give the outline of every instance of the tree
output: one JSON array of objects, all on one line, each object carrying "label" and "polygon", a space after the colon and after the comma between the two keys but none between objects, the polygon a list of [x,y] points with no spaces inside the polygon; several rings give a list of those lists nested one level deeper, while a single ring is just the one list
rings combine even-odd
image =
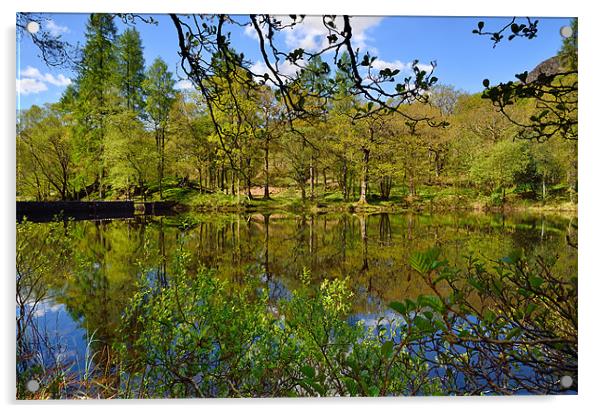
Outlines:
[{"label": "tree", "polygon": [[108,181],[114,193],[125,193],[127,199],[131,199],[132,195],[138,193],[146,200],[146,184],[157,176],[156,166],[158,154],[153,144],[152,136],[146,131],[142,122],[138,117],[138,113],[130,110],[125,110],[113,116],[107,130],[107,137],[106,154],[108,174]]},{"label": "tree", "polygon": [[382,144],[382,139],[386,134],[385,130],[386,126],[383,116],[387,116],[382,114],[375,114],[371,116],[361,119],[358,125],[359,149],[361,156],[360,181],[360,191],[358,204],[367,204],[367,199],[368,185],[370,177],[370,156],[377,147]]},{"label": "tree", "polygon": [[[333,101],[332,107],[329,111],[328,116],[329,133],[325,135],[331,139],[326,140],[328,147],[328,153],[334,158],[331,163],[331,167],[336,168],[338,185],[343,195],[343,200],[348,201],[352,191],[354,170],[353,169],[357,161],[357,155],[353,150],[356,140],[356,128],[350,127],[351,117],[354,107],[358,106],[356,97],[352,96],[349,92],[353,86],[351,79],[341,70],[336,70],[334,78],[337,86]],[[345,66],[349,59],[349,54],[343,54],[341,60]]]},{"label": "tree", "polygon": [[506,140],[497,143],[491,147],[490,151],[483,151],[477,158],[471,168],[471,175],[476,182],[488,188],[491,193],[494,190],[501,190],[501,204],[505,202],[506,189],[515,185],[518,176],[526,171],[531,161],[527,142],[519,141]]},{"label": "tree", "polygon": [[146,106],[146,110],[153,126],[158,157],[158,163],[157,167],[159,184],[159,190],[160,198],[163,199],[163,184],[165,165],[165,153],[166,133],[169,123],[169,116],[172,105],[175,99],[175,82],[170,71],[165,61],[157,57],[146,73],[146,78],[142,84],[144,92],[147,97]]},{"label": "tree", "polygon": [[[491,87],[488,79],[484,79],[483,84],[486,89],[483,93],[483,98],[489,100],[515,125],[519,127],[519,137],[539,141],[546,141],[552,138],[559,138],[571,141],[576,141],[578,137],[578,26],[577,19],[573,19],[571,23],[572,35],[565,39],[558,54],[539,65],[530,73],[526,71],[515,76],[519,81],[502,83]],[[479,34],[491,34],[494,46],[502,40],[504,32],[510,29],[513,33],[507,37],[509,41],[517,37],[536,38],[538,21],[527,18],[527,24],[518,24],[515,17],[511,22],[498,31],[490,33],[482,33],[484,23],[479,21],[479,29],[472,32]],[[576,202],[577,184],[577,146],[575,142],[572,147],[573,160],[568,179],[570,183],[569,193],[572,202]],[[527,101],[535,107],[527,118],[516,117],[507,109],[521,101]]]},{"label": "tree", "polygon": [[[360,117],[385,108],[397,112],[403,103],[425,100],[424,92],[437,82],[438,78],[432,75],[435,64],[429,72],[420,68],[416,59],[412,65],[413,76],[409,76],[400,82],[395,79],[401,70],[386,68],[378,70],[373,66],[377,58],[368,52],[362,53],[352,44],[353,32],[352,17],[327,15],[322,17],[322,24],[325,31],[323,44],[318,51],[310,51],[303,48],[287,51],[279,47],[278,35],[304,21],[305,15],[292,15],[285,17],[266,15],[251,15],[244,17],[224,15],[189,15],[190,25],[183,16],[169,14],[177,33],[182,70],[204,96],[217,134],[221,140],[223,131],[213,113],[213,109],[220,106],[223,95],[213,93],[217,78],[214,60],[218,58],[230,78],[249,87],[257,81],[271,85],[276,89],[286,109],[287,119],[291,122],[296,118],[315,117],[315,113],[305,103],[318,107],[318,115],[327,104],[336,89],[333,81],[311,95],[321,103],[316,105],[306,98],[306,91],[299,87],[299,80],[309,72],[317,75],[330,70],[330,65],[325,61],[318,64],[322,57],[333,53],[332,63],[345,73],[353,86],[349,93],[368,102],[378,103]],[[260,74],[243,54],[232,52],[228,24],[233,22],[238,26],[246,26],[257,35],[260,55],[267,70]],[[292,67],[291,71],[282,70],[284,60]],[[234,91],[226,89],[226,93],[230,94]]]},{"label": "tree", "polygon": [[104,188],[103,179],[106,173],[104,165],[104,151],[106,128],[107,121],[111,115],[117,112],[118,102],[117,63],[115,50],[116,34],[116,28],[111,15],[107,14],[91,14],[87,24],[86,40],[77,78],[75,82],[77,96],[74,111],[77,126],[76,137],[77,162],[86,171],[85,175],[92,175],[98,188],[99,196],[103,198]]},{"label": "tree", "polygon": [[536,171],[541,182],[541,197],[544,202],[548,194],[548,186],[560,182],[563,178],[567,179],[572,167],[570,159],[572,154],[572,142],[560,141],[551,141],[544,144],[536,144],[532,145],[531,149]]},{"label": "tree", "polygon": [[284,127],[284,119],[283,108],[275,98],[274,94],[271,89],[264,87],[259,90],[257,98],[257,103],[259,108],[258,119],[258,123],[253,129],[255,137],[259,142],[263,155],[264,192],[263,199],[270,199],[270,150],[283,133]]},{"label": "tree", "polygon": [[289,131],[284,136],[282,141],[283,151],[289,164],[290,177],[301,192],[301,199],[304,204],[307,197],[307,190],[306,189],[307,181],[310,177],[311,149],[304,139],[299,136],[299,134]]},{"label": "tree", "polygon": [[578,66],[578,18],[573,18],[570,25],[571,35],[563,40],[562,46],[558,54],[562,60],[563,66],[570,70],[577,70]]},{"label": "tree", "polygon": [[61,200],[72,199],[73,193],[71,184],[74,172],[74,164],[72,156],[72,142],[71,131],[62,115],[54,105],[41,108],[34,105],[21,118],[21,123],[17,141],[18,165],[18,173],[19,187],[25,190],[25,194],[29,193],[28,187],[35,188],[36,200],[45,200],[55,192]]},{"label": "tree", "polygon": [[123,98],[126,109],[141,113],[144,107],[144,92],[142,86],[145,74],[143,50],[142,43],[139,32],[134,28],[129,28],[122,33],[118,38],[117,44],[118,70],[120,93]]},{"label": "tree", "polygon": [[176,175],[183,176],[186,181],[190,175],[196,175],[199,188],[199,192],[203,193],[203,181],[213,159],[218,151],[219,144],[212,140],[213,127],[204,106],[197,93],[195,92],[187,96],[183,93],[177,93],[175,102],[172,107],[171,120],[169,124],[169,134],[174,137],[170,140],[170,151],[174,153],[175,162],[172,167]]},{"label": "tree", "polygon": [[[457,112],[459,99],[463,95],[462,92],[449,85],[436,85],[431,90],[429,96],[429,102],[440,112],[438,114],[427,111],[434,119],[438,118],[442,121],[449,123],[453,115]],[[429,155],[435,177],[439,179],[446,165],[448,155],[453,139],[451,128],[435,129],[429,135],[426,141],[428,147]]]},{"label": "tree", "polygon": [[[421,181],[427,181],[422,176],[422,172],[428,171],[428,148],[425,142],[425,135],[432,132],[429,126],[420,123],[407,120],[401,116],[395,115],[388,121],[391,129],[393,147],[395,151],[394,155],[397,161],[397,166],[402,174],[410,196],[414,198],[417,194],[417,188]],[[429,109],[422,105],[414,104],[405,109],[416,116]]]}]

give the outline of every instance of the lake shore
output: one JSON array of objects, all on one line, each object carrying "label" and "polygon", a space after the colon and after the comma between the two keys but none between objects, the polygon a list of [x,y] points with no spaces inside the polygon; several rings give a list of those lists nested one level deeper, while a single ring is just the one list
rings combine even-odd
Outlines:
[{"label": "lake shore", "polygon": [[122,213],[124,208],[132,214],[153,214],[156,207],[165,213],[213,212],[220,213],[287,212],[317,214],[339,212],[372,214],[377,213],[418,213],[475,212],[509,214],[517,213],[578,215],[578,204],[567,202],[558,202],[548,203],[534,202],[508,203],[504,205],[489,205],[476,201],[451,203],[419,198],[382,201],[377,199],[365,203],[336,201],[328,201],[323,199],[305,200],[284,197],[241,199],[220,194],[176,201],[172,200],[153,202],[121,201],[73,201],[17,202],[17,217],[63,214],[67,217],[80,214],[104,216],[109,216],[113,208],[117,208],[117,212]]},{"label": "lake shore", "polygon": [[503,205],[488,205],[477,200],[454,202],[440,202],[436,200],[416,198],[412,199],[400,199],[384,201],[375,199],[365,203],[336,201],[330,201],[322,199],[308,199],[304,202],[299,199],[281,198],[272,198],[268,199],[258,198],[237,200],[220,197],[207,197],[200,202],[182,202],[177,204],[175,210],[181,212],[262,212],[281,211],[315,213],[341,212],[362,213],[435,212],[454,212],[459,211],[493,213],[526,213],[549,214],[578,215],[578,204],[567,202],[552,202],[548,203],[534,202],[514,202]]}]

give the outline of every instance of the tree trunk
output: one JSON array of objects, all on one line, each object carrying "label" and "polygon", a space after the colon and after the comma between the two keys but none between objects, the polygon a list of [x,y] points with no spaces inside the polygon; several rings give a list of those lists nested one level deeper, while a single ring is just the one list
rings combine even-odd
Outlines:
[{"label": "tree trunk", "polygon": [[249,200],[252,199],[251,188],[252,183],[251,182],[251,177],[250,173],[251,169],[251,160],[252,159],[248,158],[245,160],[246,166],[245,180],[246,192],[247,196]]},{"label": "tree trunk", "polygon": [[416,196],[416,191],[414,178],[413,174],[410,174],[409,179],[409,192],[411,196]]},{"label": "tree trunk", "polygon": [[160,152],[159,175],[159,187],[160,199],[163,199],[163,182],[164,172],[165,152],[164,154],[165,148],[165,131],[162,127],[159,132],[159,142],[160,146],[159,150]]},{"label": "tree trunk", "polygon": [[369,162],[370,150],[366,148],[362,148],[363,157],[362,172],[361,176],[360,187],[360,195],[358,203],[363,204],[367,203],[366,197],[367,195],[368,182]]},{"label": "tree trunk", "polygon": [[345,159],[343,166],[343,192],[344,200],[347,201],[349,200],[348,176],[348,169],[347,162]]},{"label": "tree trunk", "polygon": [[225,169],[223,165],[222,165],[220,169],[220,190],[223,192],[225,192]]},{"label": "tree trunk", "polygon": [[248,199],[250,200],[252,199],[251,186],[251,180],[249,175],[247,175],[246,180],[246,194]]},{"label": "tree trunk", "polygon": [[310,168],[309,173],[310,171],[310,199],[313,200],[315,196],[315,173],[314,158],[312,154],[310,161]]},{"label": "tree trunk", "polygon": [[265,176],[264,189],[264,193],[263,198],[267,200],[268,199],[270,198],[269,189],[269,140],[266,139],[266,143],[264,149],[264,170]]},{"label": "tree trunk", "polygon": [[198,167],[199,181],[199,193],[202,193],[203,184],[203,180],[202,167],[200,167],[199,169]]},{"label": "tree trunk", "polygon": [[392,182],[392,178],[389,176],[383,176],[380,182],[380,194],[382,199],[387,200],[389,199],[391,190]]}]

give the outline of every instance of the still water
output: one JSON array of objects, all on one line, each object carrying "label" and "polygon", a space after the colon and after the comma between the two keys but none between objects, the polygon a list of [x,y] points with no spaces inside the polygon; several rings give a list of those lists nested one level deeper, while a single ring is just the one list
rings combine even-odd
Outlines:
[{"label": "still water", "polygon": [[[300,273],[308,270],[316,285],[324,279],[349,277],[354,293],[353,313],[355,318],[370,320],[386,311],[388,302],[430,293],[428,288],[408,265],[410,254],[436,246],[451,264],[461,268],[470,254],[485,259],[498,259],[518,250],[529,256],[557,257],[553,270],[568,277],[577,273],[577,252],[567,244],[577,224],[576,217],[553,216],[473,214],[380,214],[364,215],[342,214],[304,215],[274,213],[270,214],[207,214],[164,217],[138,217],[127,219],[96,221],[68,221],[61,224],[61,242],[68,245],[69,254],[54,258],[60,261],[48,264],[57,269],[44,280],[44,297],[33,316],[48,338],[60,344],[63,357],[73,360],[79,370],[85,369],[86,352],[97,351],[115,340],[121,316],[129,300],[136,291],[139,277],[150,272],[158,283],[168,285],[174,256],[181,250],[187,253],[192,271],[202,267],[216,268],[218,276],[242,285],[249,274],[259,277],[266,283],[273,298],[285,297],[300,284]],[[51,223],[33,223],[30,231],[18,235],[29,237],[27,247],[42,254],[53,249],[45,240]]]}]

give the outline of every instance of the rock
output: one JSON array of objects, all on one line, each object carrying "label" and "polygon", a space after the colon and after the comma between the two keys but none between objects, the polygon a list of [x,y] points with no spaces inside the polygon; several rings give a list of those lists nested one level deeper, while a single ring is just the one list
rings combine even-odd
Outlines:
[{"label": "rock", "polygon": [[539,64],[530,72],[529,72],[526,80],[528,84],[529,83],[537,79],[538,76],[542,73],[549,75],[558,73],[562,71],[560,57],[555,56],[545,60]]}]

